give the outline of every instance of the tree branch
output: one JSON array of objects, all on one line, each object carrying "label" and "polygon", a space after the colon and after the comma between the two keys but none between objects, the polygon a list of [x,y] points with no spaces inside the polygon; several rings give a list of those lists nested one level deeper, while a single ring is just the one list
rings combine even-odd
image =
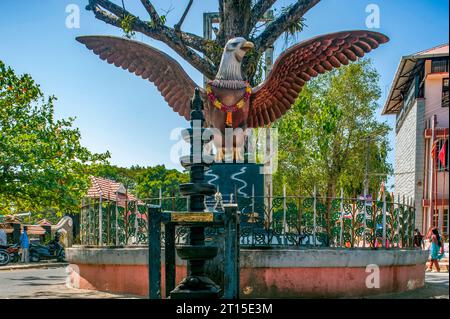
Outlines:
[{"label": "tree branch", "polygon": [[149,14],[151,19],[154,23],[155,24],[159,24],[161,23],[161,19],[155,8],[152,3],[148,0],[141,0],[141,2]]},{"label": "tree branch", "polygon": [[223,1],[225,0],[219,0],[219,28],[216,34],[216,37],[220,45],[224,46],[225,45],[224,26],[225,17],[224,14],[224,5]]},{"label": "tree branch", "polygon": [[273,45],[276,40],[289,26],[292,23],[299,20],[303,15],[313,7],[321,1],[319,0],[298,0],[289,10],[267,26],[267,28],[254,40],[256,50],[262,53],[269,47]]},{"label": "tree branch", "polygon": [[[154,27],[152,28],[144,22],[119,6],[115,4],[108,0],[89,0],[90,4],[87,9],[90,7],[100,6],[112,13],[118,17],[123,17],[127,15],[133,16],[138,24],[147,25],[146,31],[150,34],[146,34],[152,38],[165,42],[158,33],[162,27],[166,33],[172,33],[173,29],[154,22]],[[179,36],[184,43],[188,46],[194,49],[207,55],[207,51],[206,48],[207,44],[207,40],[202,37],[189,33],[180,31]],[[155,19],[157,18],[161,23],[159,16],[155,10],[155,15],[153,15]],[[153,8],[154,8],[152,4],[146,0],[140,0],[147,3]],[[99,18],[101,20],[107,23],[109,23],[103,20],[104,16]],[[121,27],[119,22],[119,25],[111,24],[116,26]],[[109,15],[108,20],[112,17]],[[153,32],[149,30],[153,28]]]},{"label": "tree branch", "polygon": [[120,19],[116,16],[109,13],[103,10],[98,6],[94,5],[89,10],[93,11],[96,18],[108,24],[121,28],[121,26]]},{"label": "tree branch", "polygon": [[[197,53],[186,45],[185,41],[191,44],[194,49],[198,48],[199,51],[206,50],[206,40],[193,34],[183,33],[179,35],[175,33],[174,29],[168,27],[163,25],[157,25],[151,26],[117,5],[108,0],[89,0],[89,4],[86,9],[93,11],[96,18],[109,24],[122,29],[121,22],[124,16],[132,16],[132,29],[164,43],[174,50],[178,54],[200,72],[210,78],[214,78],[217,71],[215,66],[208,60],[202,57]],[[103,11],[101,7],[109,12]]]},{"label": "tree branch", "polygon": [[[194,0],[189,0],[189,2],[180,20],[174,27],[175,31],[179,32],[181,29],[181,27],[192,5],[193,1]],[[145,0],[141,0],[143,1]]]},{"label": "tree branch", "polygon": [[269,10],[272,6],[277,0],[259,0],[253,7],[251,11],[251,23],[250,21],[251,28],[254,28],[257,24],[259,20],[263,17],[267,10]]}]

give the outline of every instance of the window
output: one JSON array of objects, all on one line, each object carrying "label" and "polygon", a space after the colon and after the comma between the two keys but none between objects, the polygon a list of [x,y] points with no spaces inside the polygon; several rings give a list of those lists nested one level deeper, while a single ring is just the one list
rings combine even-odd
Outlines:
[{"label": "window", "polygon": [[444,171],[444,167],[439,159],[439,153],[441,150],[445,142],[446,149],[445,150],[445,162],[446,166],[445,167],[445,171],[449,171],[449,146],[448,139],[441,139],[437,141],[436,156],[437,165],[438,171]]},{"label": "window", "polygon": [[449,107],[449,78],[445,78],[443,79],[442,92],[442,107]]},{"label": "window", "polygon": [[435,227],[439,227],[439,209],[433,209],[433,225],[431,226]]},{"label": "window", "polygon": [[440,58],[432,60],[432,64],[431,71],[433,73],[441,73],[448,72],[449,70],[449,61],[447,57],[443,57],[445,58]]}]

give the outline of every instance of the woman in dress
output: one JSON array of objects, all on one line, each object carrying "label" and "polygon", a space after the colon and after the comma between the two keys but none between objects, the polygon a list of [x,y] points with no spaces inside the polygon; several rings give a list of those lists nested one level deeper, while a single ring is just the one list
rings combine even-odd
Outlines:
[{"label": "woman in dress", "polygon": [[428,272],[432,271],[433,264],[435,265],[437,273],[438,272],[440,272],[439,261],[444,255],[444,251],[443,247],[442,240],[436,227],[432,227],[428,233],[427,237],[430,241],[431,242],[430,253],[430,263],[428,268],[427,271]]}]

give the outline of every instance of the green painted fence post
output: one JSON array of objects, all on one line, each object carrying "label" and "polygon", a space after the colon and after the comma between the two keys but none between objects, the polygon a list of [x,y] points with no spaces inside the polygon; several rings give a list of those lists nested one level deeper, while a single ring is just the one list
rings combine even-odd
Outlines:
[{"label": "green painted fence post", "polygon": [[224,293],[223,298],[228,299],[238,299],[239,297],[240,270],[239,259],[240,241],[238,208],[237,204],[224,204],[225,216],[225,242],[224,257],[225,261],[224,266]]},{"label": "green painted fence post", "polygon": [[148,212],[149,210],[148,227],[148,260],[149,290],[149,299],[161,299],[161,245],[160,241],[161,237],[161,220],[160,207],[153,205],[149,205]]}]

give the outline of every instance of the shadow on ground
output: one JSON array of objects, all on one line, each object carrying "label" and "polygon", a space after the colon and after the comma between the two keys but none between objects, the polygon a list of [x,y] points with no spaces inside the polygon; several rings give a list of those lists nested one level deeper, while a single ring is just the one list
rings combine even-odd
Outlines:
[{"label": "shadow on ground", "polygon": [[426,281],[424,287],[409,291],[400,293],[384,294],[375,296],[371,296],[364,299],[449,299],[449,273],[426,273]]}]

